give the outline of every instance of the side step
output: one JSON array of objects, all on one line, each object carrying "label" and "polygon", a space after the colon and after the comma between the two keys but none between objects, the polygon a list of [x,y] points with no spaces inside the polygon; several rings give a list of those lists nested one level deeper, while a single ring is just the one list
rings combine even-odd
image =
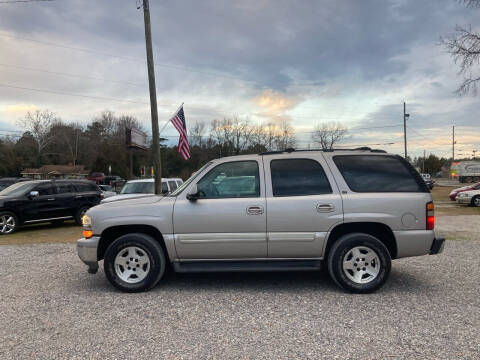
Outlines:
[{"label": "side step", "polygon": [[253,260],[251,261],[185,261],[181,262],[177,261],[173,263],[175,272],[181,273],[200,272],[241,272],[284,271],[313,271],[321,269],[321,260]]}]

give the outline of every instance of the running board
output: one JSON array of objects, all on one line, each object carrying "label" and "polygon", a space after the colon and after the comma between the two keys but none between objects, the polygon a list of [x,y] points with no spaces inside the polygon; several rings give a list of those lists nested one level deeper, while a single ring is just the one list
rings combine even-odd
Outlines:
[{"label": "running board", "polygon": [[192,261],[174,262],[174,271],[179,273],[202,272],[241,272],[284,271],[313,271],[321,269],[321,260],[271,260],[257,261],[253,260],[251,261]]}]

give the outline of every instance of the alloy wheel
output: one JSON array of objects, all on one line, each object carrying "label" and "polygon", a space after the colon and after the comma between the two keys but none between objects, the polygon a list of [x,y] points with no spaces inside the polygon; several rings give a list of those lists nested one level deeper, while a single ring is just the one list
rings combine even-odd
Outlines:
[{"label": "alloy wheel", "polygon": [[0,232],[3,234],[7,234],[11,233],[15,230],[16,226],[15,219],[13,216],[9,215],[3,215],[1,216],[0,217]]},{"label": "alloy wheel", "polygon": [[134,284],[143,281],[150,271],[150,259],[146,252],[141,248],[134,246],[130,246],[122,249],[116,256],[114,262],[114,266],[116,274],[120,279],[128,283]]},{"label": "alloy wheel", "polygon": [[352,281],[357,284],[364,284],[373,281],[378,275],[380,271],[380,261],[377,253],[369,247],[363,246],[358,246],[351,249],[345,254],[342,267],[345,275]]}]

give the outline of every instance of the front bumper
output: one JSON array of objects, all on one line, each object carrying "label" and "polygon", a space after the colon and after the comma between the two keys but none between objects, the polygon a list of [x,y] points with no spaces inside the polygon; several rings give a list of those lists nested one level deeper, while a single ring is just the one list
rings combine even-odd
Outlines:
[{"label": "front bumper", "polygon": [[77,250],[79,258],[88,266],[88,272],[94,274],[98,271],[98,259],[97,254],[98,244],[101,237],[95,236],[88,239],[84,238],[77,240]]},{"label": "front bumper", "polygon": [[442,253],[444,249],[445,239],[443,238],[434,238],[432,245],[430,249],[430,255],[434,255]]}]

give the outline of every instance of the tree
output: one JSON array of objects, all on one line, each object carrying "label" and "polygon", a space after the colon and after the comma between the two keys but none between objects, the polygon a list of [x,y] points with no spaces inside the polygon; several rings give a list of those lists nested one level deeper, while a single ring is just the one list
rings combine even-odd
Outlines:
[{"label": "tree", "polygon": [[[455,92],[458,95],[465,95],[470,92],[476,96],[480,82],[480,33],[472,30],[471,26],[465,27],[457,25],[455,29],[455,34],[440,39],[441,44],[445,47],[446,51],[452,56],[454,61],[459,67],[458,73],[465,78]],[[480,8],[480,0],[461,0],[467,7],[474,8]]]},{"label": "tree", "polygon": [[37,150],[38,162],[40,162],[43,150],[53,141],[53,136],[50,130],[52,126],[58,119],[53,112],[47,110],[37,110],[33,113],[29,111],[24,117],[18,120],[18,125],[23,128],[31,134],[37,145]]},{"label": "tree", "polygon": [[339,122],[329,122],[327,123],[323,123],[316,126],[312,135],[312,140],[321,146],[322,150],[328,150],[333,149],[334,145],[344,140],[349,130]]}]

